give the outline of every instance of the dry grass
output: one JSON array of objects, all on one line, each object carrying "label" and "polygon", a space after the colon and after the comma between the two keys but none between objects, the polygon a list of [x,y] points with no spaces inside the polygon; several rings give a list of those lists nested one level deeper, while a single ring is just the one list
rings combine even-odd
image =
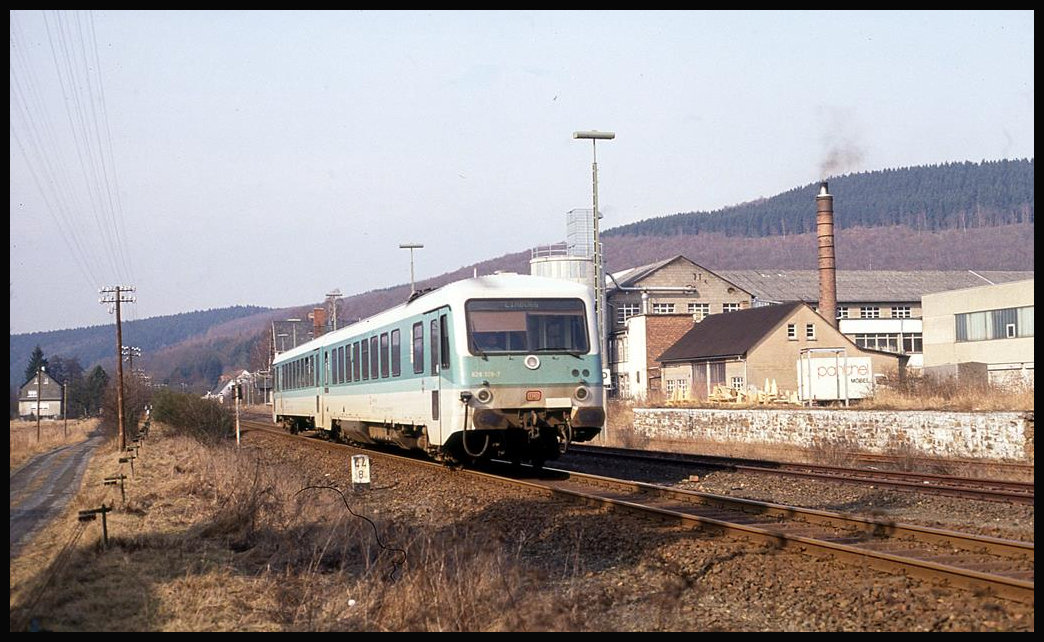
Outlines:
[{"label": "dry grass", "polygon": [[[866,410],[904,410],[974,412],[1000,412],[1004,411],[1029,412],[1034,410],[1034,391],[1032,386],[1006,387],[983,384],[962,384],[951,380],[939,382],[924,378],[910,376],[902,384],[892,381],[878,386],[871,398],[852,400],[848,408]],[[664,401],[661,396],[652,396],[642,403],[642,407],[667,407],[721,409],[793,409],[799,406],[785,403],[763,403],[747,402],[727,403],[704,400]]]},{"label": "dry grass", "polygon": [[[320,486],[333,482],[313,479],[292,464],[260,463],[254,450],[227,446],[205,448],[188,436],[161,436],[162,424],[155,424],[136,465],[124,505],[117,488],[103,485],[102,478],[121,471],[116,452],[105,446],[98,450],[85,476],[83,487],[68,511],[39,534],[24,556],[11,560],[10,610],[12,630],[24,630],[34,617],[44,629],[62,631],[385,631],[552,630],[579,628],[574,609],[556,604],[519,554],[504,553],[499,540],[460,524],[431,532],[395,520],[373,493],[347,494],[350,510],[340,494]],[[107,516],[109,547],[101,547],[101,523],[79,524],[75,512],[104,504],[115,507]]]},{"label": "dry grass", "polygon": [[33,456],[66,445],[80,442],[86,440],[89,434],[98,427],[99,419],[71,420],[67,421],[42,419],[39,425],[39,436],[37,432],[37,421],[10,420],[10,471],[14,470],[22,465]]},{"label": "dry grass", "polygon": [[1032,387],[1026,386],[1013,388],[987,385],[962,384],[952,381],[935,382],[928,379],[912,377],[900,384],[877,386],[873,398],[859,401],[856,407],[864,409],[903,410],[935,410],[972,412],[983,411],[993,412],[1006,411],[1034,411],[1034,396]]}]

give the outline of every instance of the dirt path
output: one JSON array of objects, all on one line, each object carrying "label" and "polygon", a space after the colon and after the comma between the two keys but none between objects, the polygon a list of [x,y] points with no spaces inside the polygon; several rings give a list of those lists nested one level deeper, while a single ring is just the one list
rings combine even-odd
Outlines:
[{"label": "dirt path", "polygon": [[56,449],[36,456],[10,475],[10,557],[15,559],[29,541],[32,534],[56,516],[79,490],[81,479],[94,448],[104,441],[104,436],[97,430],[88,440]]}]

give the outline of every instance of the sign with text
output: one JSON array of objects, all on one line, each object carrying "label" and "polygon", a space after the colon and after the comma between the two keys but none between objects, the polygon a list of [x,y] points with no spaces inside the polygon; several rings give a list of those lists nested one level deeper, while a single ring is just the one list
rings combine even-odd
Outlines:
[{"label": "sign with text", "polygon": [[358,488],[369,488],[370,484],[370,461],[368,456],[363,454],[352,455],[351,462],[353,487]]},{"label": "sign with text", "polygon": [[802,401],[815,400],[837,400],[866,398],[872,396],[874,379],[871,359],[867,357],[838,357],[799,358],[797,362],[799,396]]}]

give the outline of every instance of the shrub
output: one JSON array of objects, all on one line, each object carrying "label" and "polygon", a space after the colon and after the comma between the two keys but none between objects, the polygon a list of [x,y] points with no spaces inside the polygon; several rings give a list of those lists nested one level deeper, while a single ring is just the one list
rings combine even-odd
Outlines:
[{"label": "shrub", "polygon": [[203,399],[191,394],[181,393],[168,390],[162,390],[156,393],[153,403],[153,419],[169,425],[175,433],[187,435],[206,445],[214,444],[234,432],[235,419],[232,410],[213,400]]}]

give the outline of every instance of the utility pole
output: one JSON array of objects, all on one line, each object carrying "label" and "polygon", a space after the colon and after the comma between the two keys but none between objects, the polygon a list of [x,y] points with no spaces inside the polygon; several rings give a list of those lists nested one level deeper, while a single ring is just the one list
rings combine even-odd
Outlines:
[{"label": "utility pole", "polygon": [[124,421],[122,350],[121,303],[129,303],[135,300],[133,296],[123,297],[126,292],[134,292],[134,287],[112,286],[112,287],[99,289],[99,293],[104,296],[98,302],[103,303],[114,304],[116,319],[116,353],[117,375],[117,410],[118,432],[118,447],[120,454],[126,450],[126,437]]},{"label": "utility pole", "polygon": [[341,298],[342,294],[338,288],[329,293],[326,294],[326,299],[327,303],[330,307],[331,331],[337,330],[337,299]]},{"label": "utility pole", "polygon": [[67,382],[63,382],[62,386],[63,390],[62,407],[63,413],[63,423],[64,437],[67,438],[67,423],[68,413],[67,390]]},{"label": "utility pole", "polygon": [[233,389],[235,402],[235,416],[236,438],[237,447],[240,447],[240,402],[242,386],[239,379],[235,379],[235,384]]},{"label": "utility pole", "polygon": [[127,346],[122,346],[122,354],[128,361],[130,371],[132,375],[134,374],[133,363],[133,358],[136,356],[141,356],[141,350],[139,347]]},{"label": "utility pole", "polygon": [[41,404],[41,379],[43,368],[43,366],[38,366],[37,377],[37,406],[36,413],[37,435],[37,443],[39,443],[41,438],[40,420]]}]

